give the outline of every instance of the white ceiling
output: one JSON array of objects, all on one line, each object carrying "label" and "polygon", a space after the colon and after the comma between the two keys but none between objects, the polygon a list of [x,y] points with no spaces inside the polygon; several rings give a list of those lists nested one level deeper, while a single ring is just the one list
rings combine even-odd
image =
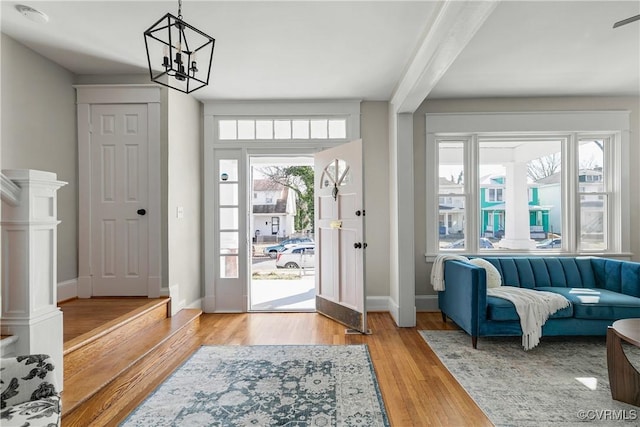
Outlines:
[{"label": "white ceiling", "polygon": [[[216,39],[211,84],[192,94],[199,99],[346,99],[389,100],[443,5],[441,1],[226,1],[183,0],[183,19]],[[429,94],[430,98],[607,95],[640,95],[640,21],[612,30],[614,22],[640,13],[640,1],[510,1],[500,2],[469,43],[457,57]],[[177,14],[177,1],[2,1],[1,31],[76,74],[124,74],[147,73],[143,32],[167,12]],[[48,24],[38,24],[28,20],[15,9],[16,4],[26,4],[48,14]]]}]

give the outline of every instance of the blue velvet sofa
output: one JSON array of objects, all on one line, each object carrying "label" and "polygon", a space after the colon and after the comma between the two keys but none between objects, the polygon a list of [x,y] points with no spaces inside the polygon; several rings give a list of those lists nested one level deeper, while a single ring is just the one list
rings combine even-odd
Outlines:
[{"label": "blue velvet sofa", "polygon": [[[567,298],[571,304],[552,315],[543,327],[542,336],[586,335],[606,335],[607,328],[616,320],[624,318],[640,318],[640,263],[593,257],[481,257],[493,264],[500,273],[503,285],[515,286],[559,293]],[[522,336],[519,317],[513,304],[507,300],[487,295],[486,274],[485,269],[463,261],[447,260],[444,264],[445,290],[438,293],[439,306],[444,322],[447,317],[472,336],[472,346],[477,349],[477,338],[485,336]]]}]

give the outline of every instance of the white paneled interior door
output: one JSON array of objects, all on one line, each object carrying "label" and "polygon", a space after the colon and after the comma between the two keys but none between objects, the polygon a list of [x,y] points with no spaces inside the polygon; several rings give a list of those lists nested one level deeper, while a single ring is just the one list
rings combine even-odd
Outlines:
[{"label": "white paneled interior door", "polygon": [[316,233],[316,307],[317,311],[344,324],[355,331],[367,333],[364,263],[364,252],[366,245],[364,238],[363,162],[362,139],[350,142],[315,154],[315,197]]},{"label": "white paneled interior door", "polygon": [[149,230],[148,217],[148,121],[146,104],[97,104],[91,106],[91,262],[92,288],[94,296],[148,296],[148,236]]}]

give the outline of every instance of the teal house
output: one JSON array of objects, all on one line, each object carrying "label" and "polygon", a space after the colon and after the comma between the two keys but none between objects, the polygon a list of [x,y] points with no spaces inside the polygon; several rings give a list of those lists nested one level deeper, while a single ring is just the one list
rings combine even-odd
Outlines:
[{"label": "teal house", "polygon": [[[480,178],[480,206],[481,214],[480,216],[482,237],[502,238],[504,234],[505,214],[506,180],[504,175],[487,175]],[[539,194],[537,185],[533,184],[529,184],[527,189],[528,193],[528,209],[530,232],[531,239],[542,239],[547,238],[548,234],[554,231],[550,229],[549,220],[549,216],[550,206],[540,206]]]}]

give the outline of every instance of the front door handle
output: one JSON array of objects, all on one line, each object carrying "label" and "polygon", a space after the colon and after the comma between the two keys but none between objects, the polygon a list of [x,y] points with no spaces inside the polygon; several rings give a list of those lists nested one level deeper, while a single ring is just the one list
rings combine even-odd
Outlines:
[{"label": "front door handle", "polygon": [[143,207],[142,209],[138,209],[137,212],[138,215],[143,216],[146,214],[146,211]]}]

